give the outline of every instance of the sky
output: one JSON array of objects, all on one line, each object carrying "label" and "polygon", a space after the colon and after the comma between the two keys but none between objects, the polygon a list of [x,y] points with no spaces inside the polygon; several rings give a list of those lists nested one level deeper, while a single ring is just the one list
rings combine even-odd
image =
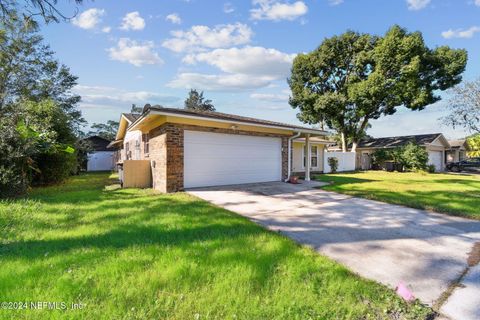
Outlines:
[{"label": "sky", "polygon": [[[79,107],[89,124],[119,119],[121,112],[129,112],[132,102],[141,107],[147,103],[181,108],[190,88],[204,91],[205,96],[213,101],[217,111],[301,125],[296,116],[297,112],[288,105],[290,91],[287,82],[292,62],[296,54],[310,52],[320,45],[324,39],[350,30],[382,36],[395,23],[411,31],[421,31],[428,47],[447,46],[467,49],[470,58],[463,79],[472,80],[480,77],[480,0],[255,0],[251,1],[183,0],[103,0],[87,1],[77,7],[78,12],[71,21],[59,23],[51,23],[43,27],[41,32],[61,62],[70,67],[73,74],[79,77],[75,92],[83,96]],[[374,137],[442,132],[449,138],[465,137],[466,132],[443,126],[439,119],[446,114],[446,98],[422,111],[410,111],[400,107],[396,114],[373,121],[368,133]],[[68,17],[76,12],[72,0],[60,4],[61,11]]]}]

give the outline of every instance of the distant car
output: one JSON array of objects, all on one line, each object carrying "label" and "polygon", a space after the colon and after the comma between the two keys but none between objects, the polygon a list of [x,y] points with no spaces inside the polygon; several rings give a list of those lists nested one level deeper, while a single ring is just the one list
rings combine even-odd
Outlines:
[{"label": "distant car", "polygon": [[460,162],[456,162],[448,163],[446,166],[447,170],[454,172],[467,171],[475,171],[480,172],[480,157],[476,157],[478,158],[471,158],[459,161]]}]

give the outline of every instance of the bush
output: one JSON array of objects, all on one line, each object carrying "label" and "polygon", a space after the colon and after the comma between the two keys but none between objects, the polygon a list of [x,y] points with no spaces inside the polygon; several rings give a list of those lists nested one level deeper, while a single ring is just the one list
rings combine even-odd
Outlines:
[{"label": "bush", "polygon": [[378,149],[374,151],[371,156],[372,161],[372,165],[375,167],[381,168],[384,167],[386,162],[390,160],[392,160],[391,157],[390,153],[385,149]]},{"label": "bush", "polygon": [[335,157],[329,157],[328,159],[328,163],[330,167],[330,169],[332,173],[336,173],[338,168],[338,159]]},{"label": "bush", "polygon": [[436,168],[435,165],[431,164],[427,166],[427,169],[428,173],[434,173],[436,172]]},{"label": "bush", "polygon": [[425,148],[413,143],[408,143],[403,149],[401,155],[402,163],[407,171],[426,170],[428,161],[428,153]]},{"label": "bush", "polygon": [[69,153],[58,151],[59,152],[42,154],[35,158],[36,164],[37,162],[38,171],[33,174],[33,184],[38,185],[44,185],[62,182],[70,176],[78,171],[77,161],[77,157],[75,153]]}]

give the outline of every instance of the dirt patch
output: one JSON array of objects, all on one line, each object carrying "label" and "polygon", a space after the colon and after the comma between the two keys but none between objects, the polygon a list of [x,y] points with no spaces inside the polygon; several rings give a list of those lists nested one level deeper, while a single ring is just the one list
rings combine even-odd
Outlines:
[{"label": "dirt patch", "polygon": [[472,267],[480,263],[480,242],[476,242],[473,247],[468,256],[467,261],[469,267]]}]

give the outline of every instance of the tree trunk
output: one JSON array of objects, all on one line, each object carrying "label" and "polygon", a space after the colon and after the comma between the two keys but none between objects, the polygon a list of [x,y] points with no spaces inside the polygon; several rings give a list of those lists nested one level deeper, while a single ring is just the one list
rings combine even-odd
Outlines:
[{"label": "tree trunk", "polygon": [[342,148],[342,152],[347,152],[347,147],[345,133],[343,132],[341,132],[341,138]]},{"label": "tree trunk", "polygon": [[357,144],[357,142],[353,142],[352,145],[350,152],[351,151],[352,152],[356,152]]}]

